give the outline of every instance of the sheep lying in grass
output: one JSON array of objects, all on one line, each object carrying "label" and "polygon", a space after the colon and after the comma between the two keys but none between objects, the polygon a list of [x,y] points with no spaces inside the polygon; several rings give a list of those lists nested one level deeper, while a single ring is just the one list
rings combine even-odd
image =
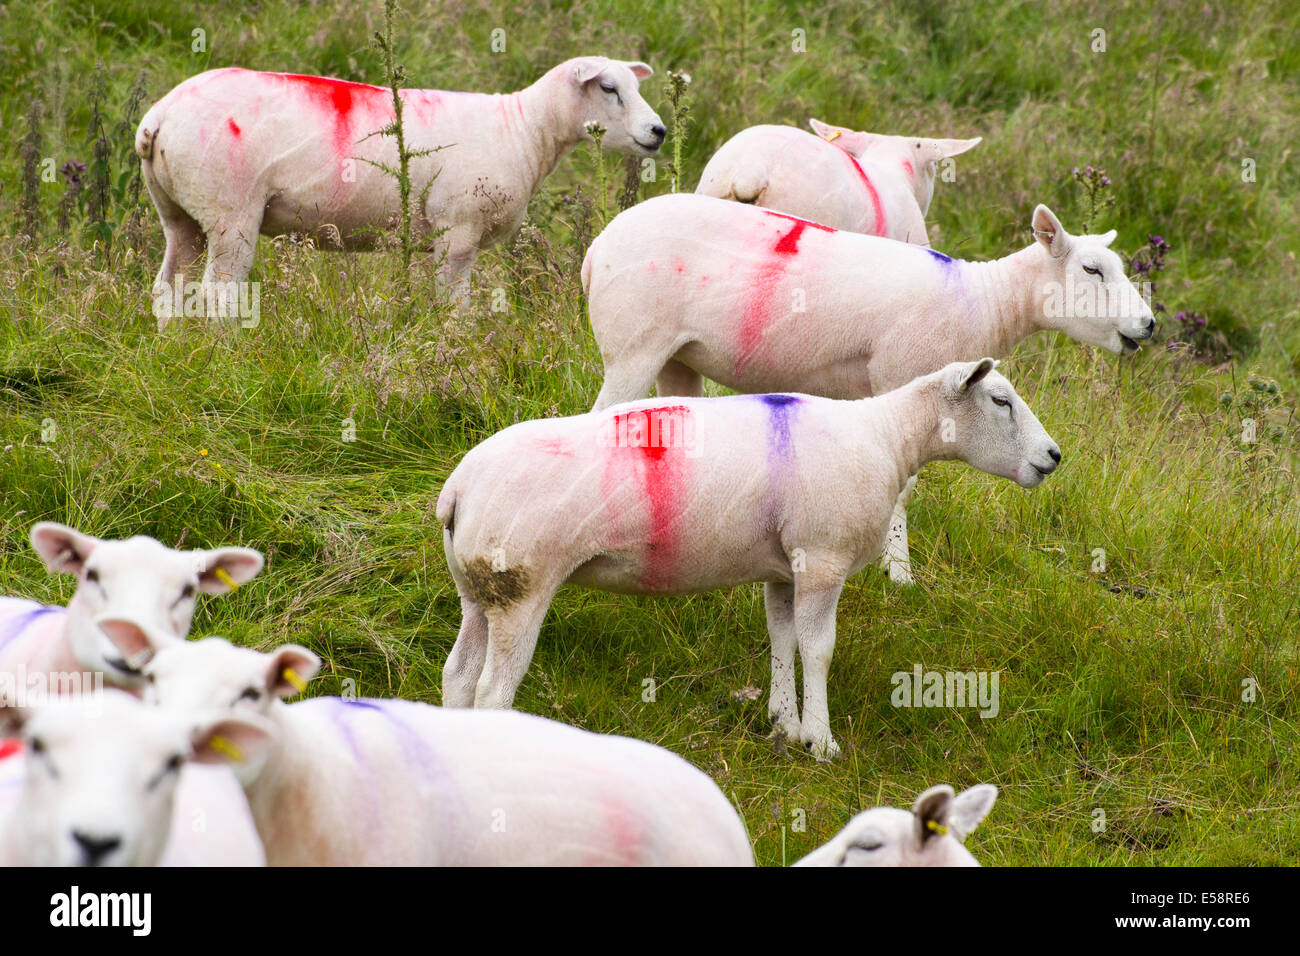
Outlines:
[{"label": "sheep lying in grass", "polygon": [[22,733],[23,752],[0,762],[0,766],[23,763],[21,778],[10,777],[0,815],[0,866],[152,866],[164,858],[182,769],[189,762],[226,764],[236,753],[250,760],[269,742],[268,729],[256,717],[231,714],[190,722],[142,704],[127,692],[106,689],[101,695],[55,699],[33,708],[0,707],[0,734]]},{"label": "sheep lying in grass", "polygon": [[[395,136],[373,134],[391,124],[395,112],[390,89],[320,77],[225,68],[206,72],[183,82],[147,111],[135,136],[145,182],[162,218],[167,250],[154,287],[156,316],[165,324],[176,283],[184,284],[206,244],[209,258],[203,280],[205,297],[216,283],[243,282],[251,269],[258,234],[277,235],[293,231],[317,235],[326,246],[372,249],[400,214],[398,185],[380,166],[398,168]],[[505,96],[431,90],[401,90],[405,143],[410,150],[439,150],[410,160],[414,233],[432,242],[443,279],[463,297],[478,250],[514,234],[532,195],[565,155],[590,136],[586,125],[598,122],[605,130],[602,147],[637,156],[654,156],[664,140],[665,127],[638,91],[638,83],[653,72],[643,63],[582,56],[559,64],[526,89]]]},{"label": "sheep lying in grass", "polygon": [[[462,603],[462,628],[442,674],[445,706],[509,707],[533,655],[542,620],[555,592],[565,582],[627,593],[673,594],[763,581],[772,651],[771,714],[786,734],[828,757],[839,751],[830,734],[825,683],[835,636],[835,609],[844,580],[880,555],[893,503],[910,475],[928,460],[957,459],[1032,488],[1058,466],[1060,450],[988,357],[976,363],[955,363],[881,396],[852,402],[789,394],[641,402],[574,417],[523,422],[501,431],[471,450],[449,477],[437,502],[446,555]],[[803,664],[803,719],[796,704],[794,653],[797,644]]]},{"label": "sheep lying in grass", "polygon": [[670,752],[639,740],[591,733],[532,715],[449,710],[415,702],[319,697],[287,705],[279,698],[294,694],[320,667],[316,654],[291,644],[268,654],[236,647],[221,638],[164,647],[145,667],[152,681],[146,697],[168,707],[237,709],[261,713],[274,729],[275,741],[263,765],[242,770],[242,778],[270,865],[752,865],[752,854],[742,821],[710,778]]},{"label": "sheep lying in grass", "polygon": [[[1038,205],[1031,219],[1036,241],[1021,251],[992,262],[964,262],[914,245],[845,232],[767,210],[695,195],[672,195],[649,200],[618,215],[593,242],[582,268],[592,327],[604,361],[605,379],[594,407],[598,410],[646,396],[657,380],[659,397],[699,395],[703,376],[742,392],[793,390],[839,398],[854,398],[882,393],[951,362],[1008,354],[1022,340],[1038,330],[1058,330],[1081,342],[1122,354],[1133,352],[1154,330],[1152,311],[1125,276],[1122,259],[1108,248],[1116,234],[1070,236],[1049,209]],[[905,523],[911,482],[903,490],[891,523],[886,559],[894,580],[911,581]]]},{"label": "sheep lying in grass", "polygon": [[29,539],[51,573],[67,573],[78,577],[77,588],[65,609],[16,598],[0,598],[0,675],[9,674],[18,684],[38,675],[54,691],[80,689],[55,685],[84,673],[102,673],[110,686],[138,687],[141,676],[130,660],[123,660],[99,625],[100,620],[119,617],[133,620],[180,641],[188,634],[198,593],[221,595],[254,578],[263,569],[263,557],[255,550],[238,547],[185,551],[170,549],[150,537],[139,536],[124,540],[103,540],[50,521],[34,525]]},{"label": "sheep lying in grass", "polygon": [[966,152],[981,142],[981,138],[962,140],[892,136],[854,131],[811,120],[816,135],[788,126],[766,125],[751,127],[731,138],[709,159],[695,193],[766,207],[839,229],[929,246],[925,222],[940,161]]},{"label": "sheep lying in grass", "polygon": [[796,862],[795,866],[853,867],[860,866],[980,866],[962,843],[991,810],[997,795],[996,786],[981,783],[954,797],[954,790],[948,785],[934,786],[918,796],[910,812],[890,807],[877,807],[857,815],[829,842]]}]

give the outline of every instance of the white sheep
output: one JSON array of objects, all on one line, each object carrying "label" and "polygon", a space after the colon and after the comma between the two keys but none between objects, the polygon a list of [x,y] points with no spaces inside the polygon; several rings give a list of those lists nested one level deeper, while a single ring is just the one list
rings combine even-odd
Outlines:
[{"label": "white sheep", "polygon": [[255,550],[235,546],[184,551],[168,548],[152,538],[140,535],[126,540],[104,540],[54,522],[40,522],[32,527],[30,542],[50,572],[76,575],[78,585],[66,608],[42,605],[25,599],[0,597],[0,680],[6,675],[19,686],[34,678],[55,692],[58,683],[86,674],[103,673],[107,685],[130,688],[139,686],[140,674],[132,662],[122,658],[99,625],[102,620],[125,617],[180,640],[188,634],[198,593],[222,595],[254,578],[264,566],[263,556]]},{"label": "white sheep", "polygon": [[858,814],[830,841],[796,862],[794,866],[852,867],[863,866],[951,867],[980,865],[962,843],[991,810],[997,795],[996,786],[981,783],[954,797],[954,790],[948,785],[933,786],[917,797],[911,812],[890,807],[877,807]]},{"label": "white sheep", "polygon": [[982,142],[980,137],[964,140],[884,135],[850,130],[813,120],[809,121],[816,135],[790,126],[764,125],[747,128],[726,142],[710,159],[703,172],[696,193],[777,210],[839,229],[929,246],[925,223],[940,162],[965,152]]},{"label": "white sheep", "polygon": [[[205,72],[178,85],[145,113],[135,137],[145,182],[162,218],[167,250],[154,287],[155,314],[164,325],[205,244],[209,255],[202,286],[205,298],[246,279],[254,259],[257,236],[301,232],[316,235],[325,247],[372,249],[399,214],[398,184],[381,166],[398,167],[395,137],[372,134],[388,126],[395,116],[390,89],[328,78],[227,68]],[[603,147],[641,157],[655,156],[666,135],[660,118],[638,93],[638,82],[653,73],[646,64],[585,56],[560,63],[526,89],[506,95],[402,89],[404,138],[409,150],[438,150],[410,161],[415,234],[432,242],[443,280],[462,298],[478,251],[515,233],[534,192],[567,153],[590,138],[588,123],[604,126]]]},{"label": "white sheep", "polygon": [[260,768],[250,766],[239,772],[271,865],[752,865],[752,852],[740,817],[710,778],[671,752],[639,740],[593,733],[522,713],[449,710],[411,701],[317,697],[287,705],[279,698],[296,694],[319,667],[319,657],[293,644],[264,654],[210,637],[198,642],[165,645],[145,667],[152,681],[145,697],[164,707],[231,709],[259,713],[274,729],[275,741]]},{"label": "white sheep", "polygon": [[[1108,247],[1117,234],[1070,236],[1048,208],[1038,205],[1031,220],[1036,240],[1021,251],[991,262],[964,262],[916,245],[842,231],[772,211],[697,195],[674,195],[652,198],[618,215],[594,241],[581,268],[591,323],[606,369],[595,410],[645,397],[656,383],[659,397],[700,395],[703,376],[742,392],[799,391],[837,398],[854,398],[882,393],[951,362],[1008,355],[1020,341],[1038,330],[1061,331],[1078,341],[1121,354],[1132,353],[1155,329],[1151,310],[1124,273],[1124,262]],[[911,581],[906,529],[910,482],[901,494],[891,526],[887,560],[894,580]]]},{"label": "white sheep", "polygon": [[[110,689],[99,694],[52,699],[34,707],[0,707],[0,733],[22,733],[22,753],[0,762],[0,866],[150,866],[165,859],[183,769],[200,769],[192,764],[224,764],[240,759],[253,760],[269,744],[269,730],[256,716],[229,714],[189,721],[147,706],[128,693]],[[229,837],[214,831],[213,842]]]},{"label": "white sheep", "polygon": [[[825,685],[835,634],[835,609],[844,581],[881,553],[893,503],[910,475],[931,459],[958,459],[1031,488],[1057,467],[1061,452],[988,357],[976,363],[955,363],[878,397],[850,402],[788,393],[630,403],[576,417],[528,421],[509,427],[470,450],[448,479],[436,504],[446,555],[463,606],[460,633],[443,670],[444,705],[508,708],[533,656],[542,620],[556,590],[566,582],[627,593],[674,594],[763,581],[772,651],[771,714],[785,734],[829,758],[839,751],[830,734]],[[797,645],[803,664],[803,719],[796,704],[794,654]]]}]

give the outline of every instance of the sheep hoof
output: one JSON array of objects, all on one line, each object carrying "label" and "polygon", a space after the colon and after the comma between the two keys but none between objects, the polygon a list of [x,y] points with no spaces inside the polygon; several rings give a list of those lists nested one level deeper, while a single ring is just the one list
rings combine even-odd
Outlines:
[{"label": "sheep hoof", "polygon": [[892,561],[888,563],[889,576],[892,583],[905,586],[914,584],[915,580],[910,571],[910,563],[906,563],[897,561]]},{"label": "sheep hoof", "polygon": [[829,762],[834,760],[841,754],[841,749],[828,732],[821,735],[808,734],[804,736],[803,742],[810,750],[818,762]]},{"label": "sheep hoof", "polygon": [[778,713],[771,713],[770,716],[773,722],[773,727],[771,738],[776,741],[780,751],[786,741],[802,741],[801,723],[797,717],[785,716]]}]

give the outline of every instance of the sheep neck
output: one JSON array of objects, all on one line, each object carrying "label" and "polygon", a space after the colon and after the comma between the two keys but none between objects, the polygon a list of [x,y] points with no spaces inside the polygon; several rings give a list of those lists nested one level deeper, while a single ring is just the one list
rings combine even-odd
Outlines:
[{"label": "sheep neck", "polygon": [[519,144],[519,157],[524,162],[531,195],[554,170],[562,159],[578,145],[582,137],[578,131],[579,121],[571,99],[561,87],[564,77],[554,69],[525,89],[505,96],[506,133]]},{"label": "sheep neck", "polygon": [[870,423],[868,433],[874,431],[879,437],[880,445],[872,449],[871,458],[878,461],[881,446],[891,451],[894,473],[894,495],[900,492],[907,480],[929,461],[954,457],[953,445],[942,440],[943,407],[939,395],[940,382],[931,374],[880,396],[860,400],[860,404]]},{"label": "sheep neck", "polygon": [[1035,243],[1015,253],[989,262],[966,262],[962,264],[963,275],[967,282],[986,336],[980,349],[972,340],[967,350],[972,355],[1000,358],[1010,354],[1020,342],[1043,327],[1039,307],[1040,297],[1039,293],[1048,271],[1048,257],[1039,244]]}]

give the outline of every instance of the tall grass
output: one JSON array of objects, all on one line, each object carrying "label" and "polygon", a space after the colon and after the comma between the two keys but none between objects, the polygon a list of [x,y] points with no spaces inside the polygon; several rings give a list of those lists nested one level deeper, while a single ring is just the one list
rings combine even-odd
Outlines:
[{"label": "tall grass", "polygon": [[[1300,12],[1291,4],[1065,4],[1055,17],[1028,3],[833,4],[807,12],[763,0],[670,7],[612,0],[588,5],[532,8],[501,24],[498,4],[405,4],[410,30],[391,43],[413,86],[515,90],[567,55],[606,53],[692,74],[691,138],[679,165],[687,189],[714,148],[746,123],[824,120],[890,132],[985,137],[935,193],[930,232],[936,248],[974,259],[1026,245],[1032,205],[1046,201],[1072,229],[1089,213],[1072,168],[1104,165],[1115,201],[1093,228],[1120,230],[1117,245],[1134,254],[1156,233],[1170,244],[1160,292],[1170,311],[1197,310],[1234,350],[1231,362],[1204,362],[1156,346],[1125,362],[1047,335],[1028,340],[1003,368],[1066,452],[1061,470],[1033,494],[955,464],[926,468],[912,509],[915,588],[900,590],[869,569],[845,588],[829,691],[833,728],[846,753],[830,767],[766,740],[767,650],[759,588],[655,601],[567,589],[553,606],[517,706],[596,730],[632,734],[672,748],[709,772],[742,809],[762,863],[794,859],[831,835],[853,811],[879,802],[903,805],[932,782],[996,782],[1003,796],[972,842],[981,861],[998,864],[1290,863],[1300,854],[1296,580],[1297,239],[1296,162]],[[47,601],[66,600],[71,579],[46,577],[24,540],[31,522],[52,517],[104,536],[143,533],[193,546],[239,541],[269,554],[269,572],[233,597],[202,605],[195,628],[262,648],[293,639],[317,649],[327,662],[316,692],[335,693],[351,677],[361,692],[437,701],[440,670],[460,620],[432,507],[443,478],[472,444],[519,419],[586,411],[600,383],[600,363],[584,315],[578,270],[606,195],[597,195],[596,150],[578,151],[544,185],[518,238],[480,258],[479,289],[505,289],[506,312],[478,293],[463,313],[444,308],[388,254],[322,253],[294,240],[262,241],[254,277],[262,283],[262,322],[253,330],[177,322],[156,333],[147,294],[163,245],[152,217],[134,237],[128,114],[141,70],[148,102],[199,69],[230,63],[383,82],[385,63],[368,40],[383,17],[379,4],[269,2],[217,14],[207,4],[119,0],[87,8],[45,1],[0,10],[4,116],[38,118],[10,125],[0,176],[0,587]],[[108,130],[110,266],[93,212],[79,199],[68,231],[54,229],[63,187],[36,180],[33,231],[24,226],[25,144],[56,162],[97,162],[97,128]],[[924,668],[1000,671],[1001,714],[986,721],[970,710],[892,708],[890,674]],[[488,33],[508,26],[507,53],[489,53]],[[91,94],[98,63],[105,79],[96,125]],[[1090,52],[1092,27],[1108,30],[1107,53]],[[207,29],[208,52],[191,53],[193,29]],[[807,53],[790,51],[793,29],[806,30]],[[1256,182],[1241,180],[1242,158],[1256,161]],[[650,82],[642,88],[664,115],[669,107]],[[1255,443],[1242,441],[1244,419],[1258,420]],[[642,187],[642,194],[668,191],[671,176]],[[655,702],[642,701],[644,679],[656,681]]]}]

